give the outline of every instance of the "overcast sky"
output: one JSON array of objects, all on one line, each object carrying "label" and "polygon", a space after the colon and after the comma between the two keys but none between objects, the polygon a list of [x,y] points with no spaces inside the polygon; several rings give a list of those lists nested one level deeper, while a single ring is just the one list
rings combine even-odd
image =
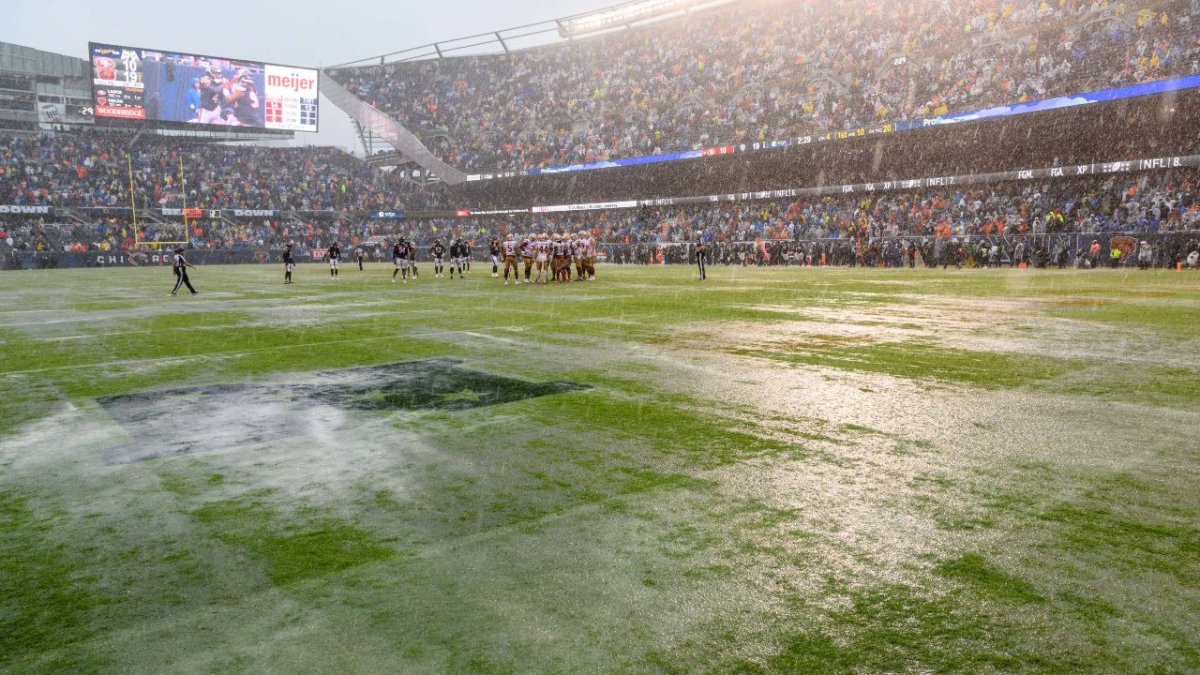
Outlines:
[{"label": "overcast sky", "polygon": [[[330,2],[310,0],[237,0],[213,3],[152,2],[148,0],[1,0],[0,41],[86,58],[88,40],[301,66],[329,66],[433,42],[532,23],[617,4],[620,0],[390,0],[341,0]],[[299,141],[347,147],[358,144],[345,114],[323,98],[319,134],[296,134]]]}]

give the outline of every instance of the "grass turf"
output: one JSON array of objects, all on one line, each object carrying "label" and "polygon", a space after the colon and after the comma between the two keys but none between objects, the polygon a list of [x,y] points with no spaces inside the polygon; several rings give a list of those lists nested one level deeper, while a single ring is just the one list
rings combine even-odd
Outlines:
[{"label": "grass turf", "polygon": [[[192,276],[202,295],[167,299],[168,272],[151,269],[26,272],[0,275],[0,401],[0,671],[148,671],[789,672],[1186,671],[1200,668],[1194,617],[1200,614],[1200,505],[1195,434],[1200,398],[1191,319],[1200,309],[1200,279],[1179,273],[748,269],[715,268],[703,286],[685,269],[603,268],[598,283],[505,288],[478,266],[470,279],[391,284],[383,266],[333,280],[306,266],[286,288],[274,267],[205,267]],[[419,371],[455,409],[405,406],[410,397],[361,394],[374,405],[340,407],[297,395],[356,367],[452,357],[464,370],[439,376],[435,366]],[[165,432],[107,414],[99,399],[148,392],[179,406]],[[525,379],[535,395],[479,407],[469,376]],[[198,410],[182,387],[256,394]],[[120,448],[156,444],[146,461],[122,461]],[[568,390],[542,387],[553,380],[588,385]]]}]

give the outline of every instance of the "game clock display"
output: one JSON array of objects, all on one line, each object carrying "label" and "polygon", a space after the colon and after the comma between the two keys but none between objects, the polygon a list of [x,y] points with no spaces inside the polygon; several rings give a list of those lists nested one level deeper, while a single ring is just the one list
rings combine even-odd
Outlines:
[{"label": "game clock display", "polygon": [[317,70],[250,61],[89,42],[90,63],[93,69],[93,99],[96,117],[167,122],[225,127],[241,127],[316,132],[319,124],[319,75]]}]

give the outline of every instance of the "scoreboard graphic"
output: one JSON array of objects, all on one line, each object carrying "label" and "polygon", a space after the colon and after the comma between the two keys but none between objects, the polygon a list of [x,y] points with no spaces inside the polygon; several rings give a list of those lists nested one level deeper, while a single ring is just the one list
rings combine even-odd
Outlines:
[{"label": "scoreboard graphic", "polygon": [[226,127],[239,127],[316,132],[319,124],[319,71],[312,69],[99,43],[89,43],[89,53],[93,71],[93,98],[96,118],[141,120]]}]

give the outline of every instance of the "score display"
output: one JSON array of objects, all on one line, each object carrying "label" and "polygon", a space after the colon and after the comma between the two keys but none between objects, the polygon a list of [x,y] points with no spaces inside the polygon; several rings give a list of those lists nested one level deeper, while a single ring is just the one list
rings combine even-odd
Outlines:
[{"label": "score display", "polygon": [[319,124],[319,75],[318,70],[236,59],[223,58],[89,42],[89,60],[92,66],[94,111],[97,118],[127,119],[218,126],[316,132]]}]

